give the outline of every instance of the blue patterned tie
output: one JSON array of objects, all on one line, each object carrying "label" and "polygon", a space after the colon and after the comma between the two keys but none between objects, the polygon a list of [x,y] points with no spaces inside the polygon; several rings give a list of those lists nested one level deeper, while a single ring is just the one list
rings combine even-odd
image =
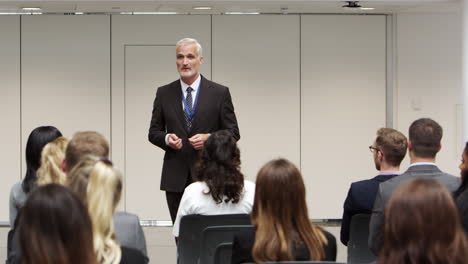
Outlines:
[{"label": "blue patterned tie", "polygon": [[186,123],[188,130],[190,130],[192,125],[192,121],[191,116],[193,106],[192,105],[193,103],[191,91],[192,93],[193,89],[194,88],[189,87],[185,90],[187,91],[186,100],[186,106],[184,110],[184,114]]}]

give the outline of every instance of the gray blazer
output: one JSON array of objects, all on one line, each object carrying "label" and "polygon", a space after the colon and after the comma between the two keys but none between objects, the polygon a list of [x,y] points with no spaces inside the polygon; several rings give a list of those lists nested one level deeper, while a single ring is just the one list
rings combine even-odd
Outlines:
[{"label": "gray blazer", "polygon": [[380,184],[379,188],[373,208],[370,224],[370,231],[368,244],[372,252],[377,256],[383,242],[383,233],[384,209],[393,191],[403,182],[417,178],[431,178],[446,186],[450,192],[456,191],[460,184],[460,178],[443,172],[434,165],[415,165],[408,168],[408,170],[404,173]]},{"label": "gray blazer", "polygon": [[18,213],[18,212],[23,206],[26,200],[27,196],[27,194],[23,191],[22,186],[22,181],[19,181],[13,185],[10,191],[9,202],[9,215],[10,225],[12,229]]},{"label": "gray blazer", "polygon": [[122,246],[136,249],[140,251],[147,258],[147,252],[145,236],[141,226],[138,216],[127,212],[119,211],[113,215],[115,232],[117,240]]}]

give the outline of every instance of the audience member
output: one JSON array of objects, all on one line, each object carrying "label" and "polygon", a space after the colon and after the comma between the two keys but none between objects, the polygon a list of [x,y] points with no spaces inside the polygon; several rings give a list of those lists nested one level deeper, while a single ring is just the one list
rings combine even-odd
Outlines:
[{"label": "audience member", "polygon": [[407,138],[400,132],[391,128],[380,128],[377,132],[377,136],[373,144],[369,148],[373,155],[373,159],[375,167],[380,173],[373,178],[352,183],[348,192],[344,205],[341,229],[341,242],[346,246],[349,239],[351,219],[355,214],[370,214],[372,210],[378,188],[380,183],[390,179],[400,174],[399,170],[400,164],[405,156],[407,147]]},{"label": "audience member", "polygon": [[454,196],[461,218],[462,224],[464,229],[468,234],[468,143],[467,141],[462,155],[462,159],[461,163],[459,167],[461,176],[461,184],[459,188],[454,192]]},{"label": "audience member", "polygon": [[317,260],[336,261],[336,241],[333,235],[312,224],[309,219],[305,196],[305,186],[299,170],[290,162],[284,159],[277,159],[269,162],[260,169],[257,176],[254,205],[251,218],[255,229],[242,232],[236,235],[233,242],[232,263],[257,262],[255,263],[282,261],[307,260],[319,261]]},{"label": "audience member", "polygon": [[[63,168],[65,172],[69,173],[78,162],[85,156],[90,155],[106,158],[109,158],[109,144],[103,135],[94,131],[86,131],[82,132],[77,132],[72,138],[68,144],[66,151],[65,159],[63,163]],[[142,252],[147,257],[147,250],[145,237],[137,215],[127,212],[120,211],[115,213],[113,217],[116,236],[121,245],[127,247],[134,248]],[[87,186],[88,181],[87,177],[74,179],[85,181],[80,186]],[[85,188],[83,195],[86,193]]]},{"label": "audience member", "polygon": [[451,191],[455,191],[460,186],[460,179],[456,177],[443,172],[435,164],[436,155],[441,149],[442,128],[438,123],[431,119],[427,118],[422,118],[413,122],[409,129],[409,133],[408,150],[411,163],[407,171],[400,175],[380,184],[374,205],[370,224],[369,247],[377,256],[382,245],[383,225],[383,213],[386,205],[392,193],[402,182],[416,178],[430,178],[436,180],[444,185]]},{"label": "audience member", "polygon": [[122,186],[122,177],[119,171],[115,169],[110,161],[104,158],[99,158],[91,156],[83,157],[73,168],[69,175],[69,186],[82,200],[86,205],[91,218],[93,234],[94,248],[97,258],[99,264],[115,264],[119,263],[124,264],[128,263],[130,264],[147,263],[145,256],[138,250],[119,245],[115,238],[114,229],[114,224],[112,218],[114,212],[121,198]]},{"label": "audience member", "polygon": [[65,187],[55,184],[49,184],[32,191],[23,208],[21,216],[18,223],[19,233],[19,240],[22,253],[22,264],[50,263],[71,264],[97,264],[96,260],[96,256],[93,249],[93,240],[91,222],[87,210],[77,196]]},{"label": "audience member", "polygon": [[61,168],[62,163],[65,157],[65,151],[69,140],[64,137],[60,137],[45,145],[42,151],[41,160],[41,164],[37,172],[37,184],[41,185],[53,183],[64,185],[66,181],[66,175]]},{"label": "audience member", "polygon": [[382,251],[378,259],[378,264],[438,264],[442,263],[459,264],[467,263],[468,255],[468,242],[462,228],[456,206],[450,194],[445,187],[435,180],[419,178],[402,183],[393,193],[385,209],[384,232],[384,238]]},{"label": "audience member", "polygon": [[15,220],[19,210],[23,205],[29,193],[36,185],[37,178],[36,173],[37,169],[40,167],[41,153],[44,146],[62,135],[58,129],[52,126],[41,126],[36,128],[30,133],[26,146],[26,174],[23,180],[13,185],[10,192],[9,201],[9,212],[10,226],[14,227]]},{"label": "audience member", "polygon": [[228,131],[218,131],[211,134],[211,135],[205,143],[201,153],[199,162],[197,166],[196,177],[197,181],[187,186],[182,197],[174,225],[173,234],[175,237],[179,237],[179,227],[181,218],[186,215],[193,214],[215,215],[216,214],[237,214],[244,213],[249,214],[252,210],[255,188],[255,183],[245,180],[240,170],[240,152],[237,146],[236,140]]}]

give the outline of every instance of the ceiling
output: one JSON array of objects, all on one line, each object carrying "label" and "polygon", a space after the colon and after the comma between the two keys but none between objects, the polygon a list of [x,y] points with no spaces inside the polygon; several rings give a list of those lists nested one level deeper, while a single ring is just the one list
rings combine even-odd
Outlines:
[{"label": "ceiling", "polygon": [[[341,8],[346,2],[333,0],[325,1],[307,0],[297,1],[299,0],[291,1],[286,0],[280,1],[257,0],[231,1],[224,0],[210,1],[183,1],[177,0],[155,1],[121,1],[103,0],[97,1],[83,0],[41,1],[8,1],[0,0],[0,13],[8,13],[23,12],[22,7],[40,7],[42,13],[73,13],[77,12],[92,13],[148,12],[175,12],[178,14],[223,14],[227,12],[254,12],[280,14],[294,14],[298,13],[302,14],[313,13],[362,13],[367,14],[371,13],[386,14],[409,12],[455,12],[460,9],[460,0],[410,0],[402,1],[396,0],[390,1],[379,0],[359,1],[359,4],[364,7],[372,7],[376,9],[372,10],[350,9]],[[207,6],[213,8],[210,10],[196,10],[193,8],[201,6]]]}]

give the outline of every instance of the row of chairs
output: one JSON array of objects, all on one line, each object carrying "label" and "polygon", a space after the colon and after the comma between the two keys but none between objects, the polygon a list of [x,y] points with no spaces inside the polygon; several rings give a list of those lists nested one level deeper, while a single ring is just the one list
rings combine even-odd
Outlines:
[{"label": "row of chairs", "polygon": [[[178,240],[178,264],[223,264],[230,263],[231,259],[233,238],[236,233],[244,229],[254,228],[251,224],[249,215],[245,214],[236,214],[232,215],[189,215],[182,217],[180,225],[180,232]],[[351,228],[350,239],[348,243],[348,264],[355,264],[370,263],[375,260],[375,257],[368,248],[367,243],[367,239],[369,232],[369,227],[370,215],[363,214],[353,216],[351,223]],[[310,263],[318,264],[323,263],[337,263],[335,262],[273,262],[270,264],[277,263],[301,263],[305,264]]]}]

